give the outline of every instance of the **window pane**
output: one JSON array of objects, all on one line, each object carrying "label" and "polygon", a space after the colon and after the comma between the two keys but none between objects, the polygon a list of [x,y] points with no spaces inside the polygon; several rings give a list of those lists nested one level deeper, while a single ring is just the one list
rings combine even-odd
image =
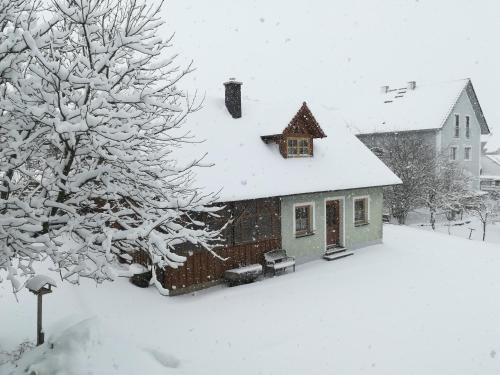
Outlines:
[{"label": "window pane", "polygon": [[298,233],[302,233],[311,231],[310,230],[310,206],[299,206],[301,207],[296,207],[295,212],[295,231]]},{"label": "window pane", "polygon": [[355,223],[356,225],[363,224],[367,223],[367,212],[366,208],[367,204],[367,199],[358,199],[354,201],[355,215]]},{"label": "window pane", "polygon": [[293,139],[288,139],[287,142],[287,150],[288,148],[287,154],[290,156],[307,156],[311,155],[310,148],[310,139],[306,138],[297,138]]},{"label": "window pane", "polygon": [[299,154],[302,155],[308,155],[309,153],[309,140],[307,139],[300,139],[299,142]]},{"label": "window pane", "polygon": [[469,147],[465,147],[464,151],[465,151],[464,155],[464,159],[466,160],[470,160],[470,159],[471,148]]},{"label": "window pane", "polygon": [[297,139],[288,139],[288,155],[297,155],[298,153],[298,143]]}]

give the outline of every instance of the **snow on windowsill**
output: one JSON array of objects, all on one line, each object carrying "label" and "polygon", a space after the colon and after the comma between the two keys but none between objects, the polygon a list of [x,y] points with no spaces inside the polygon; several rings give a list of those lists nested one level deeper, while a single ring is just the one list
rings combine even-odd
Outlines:
[{"label": "snow on windowsill", "polygon": [[358,223],[356,224],[355,222],[354,226],[356,227],[360,227],[367,226],[371,223],[367,222],[365,223]]},{"label": "snow on windowsill", "polygon": [[301,234],[295,234],[295,238],[300,238],[305,237],[312,236],[316,233],[313,231],[311,232],[309,232]]}]

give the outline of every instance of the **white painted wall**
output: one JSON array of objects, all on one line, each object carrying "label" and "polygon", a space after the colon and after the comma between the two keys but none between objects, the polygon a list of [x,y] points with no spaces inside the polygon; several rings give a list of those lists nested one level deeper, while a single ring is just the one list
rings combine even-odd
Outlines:
[{"label": "white painted wall", "polygon": [[[473,179],[472,184],[474,189],[479,189],[479,180],[481,156],[481,130],[480,125],[476,118],[474,110],[466,91],[464,90],[451,111],[440,132],[441,144],[441,150],[448,155],[450,147],[454,146],[457,147],[457,161],[464,169],[470,173]],[[454,138],[455,128],[455,114],[460,115],[460,133],[458,138]],[[465,147],[471,146],[471,161],[464,161]],[[470,116],[470,138],[466,138],[466,116]]]}]

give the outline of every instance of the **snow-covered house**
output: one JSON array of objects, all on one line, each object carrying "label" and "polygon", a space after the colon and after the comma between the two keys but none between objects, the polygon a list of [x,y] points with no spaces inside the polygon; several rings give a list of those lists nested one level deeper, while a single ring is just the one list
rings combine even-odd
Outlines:
[{"label": "snow-covered house", "polygon": [[358,138],[371,148],[376,148],[379,141],[388,134],[396,133],[402,137],[409,134],[413,135],[417,134],[434,147],[436,155],[443,155],[460,164],[470,175],[472,179],[473,189],[479,189],[479,179],[481,164],[481,135],[490,134],[489,128],[479,102],[472,83],[470,79],[458,80],[432,84],[418,84],[414,81],[410,81],[406,86],[395,88],[383,86],[379,95],[373,103],[364,108],[365,117],[353,120],[351,125]]},{"label": "snow-covered house", "polygon": [[493,134],[483,137],[482,142],[481,168],[480,181],[481,190],[488,191],[500,192],[500,137],[499,137]]},{"label": "snow-covered house", "polygon": [[207,152],[206,162],[214,165],[197,169],[194,183],[207,192],[219,191],[219,199],[223,207],[220,218],[203,218],[214,227],[219,227],[229,220],[230,224],[223,232],[224,244],[217,252],[224,260],[219,259],[208,252],[193,246],[182,249],[182,254],[188,256],[185,265],[177,269],[167,268],[160,278],[164,287],[176,294],[211,285],[220,281],[225,270],[257,263],[264,263],[264,253],[276,249],[283,249],[299,263],[322,257],[327,249],[338,246],[353,249],[382,242],[382,187],[400,183],[399,179],[342,124],[314,107],[312,112],[306,103],[269,104],[254,100],[241,100],[241,83],[231,80],[225,83],[225,98],[206,98],[203,109],[192,115],[187,125],[197,137],[206,141],[178,151],[182,157],[194,157],[202,150]]},{"label": "snow-covered house", "polygon": [[500,192],[500,155],[481,155],[481,165],[480,186],[481,190],[486,191],[493,191]]}]

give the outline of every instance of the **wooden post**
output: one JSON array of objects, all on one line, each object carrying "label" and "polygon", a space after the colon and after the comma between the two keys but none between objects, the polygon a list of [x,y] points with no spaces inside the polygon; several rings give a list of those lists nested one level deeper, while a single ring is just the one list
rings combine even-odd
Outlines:
[{"label": "wooden post", "polygon": [[37,296],[37,346],[42,345],[44,342],[44,334],[42,328],[42,298],[43,294],[39,293]]},{"label": "wooden post", "polygon": [[55,281],[48,277],[43,275],[36,275],[26,282],[25,287],[31,292],[37,296],[37,346],[44,344],[44,333],[42,327],[42,298],[44,294],[52,293],[52,286],[56,286]]}]

